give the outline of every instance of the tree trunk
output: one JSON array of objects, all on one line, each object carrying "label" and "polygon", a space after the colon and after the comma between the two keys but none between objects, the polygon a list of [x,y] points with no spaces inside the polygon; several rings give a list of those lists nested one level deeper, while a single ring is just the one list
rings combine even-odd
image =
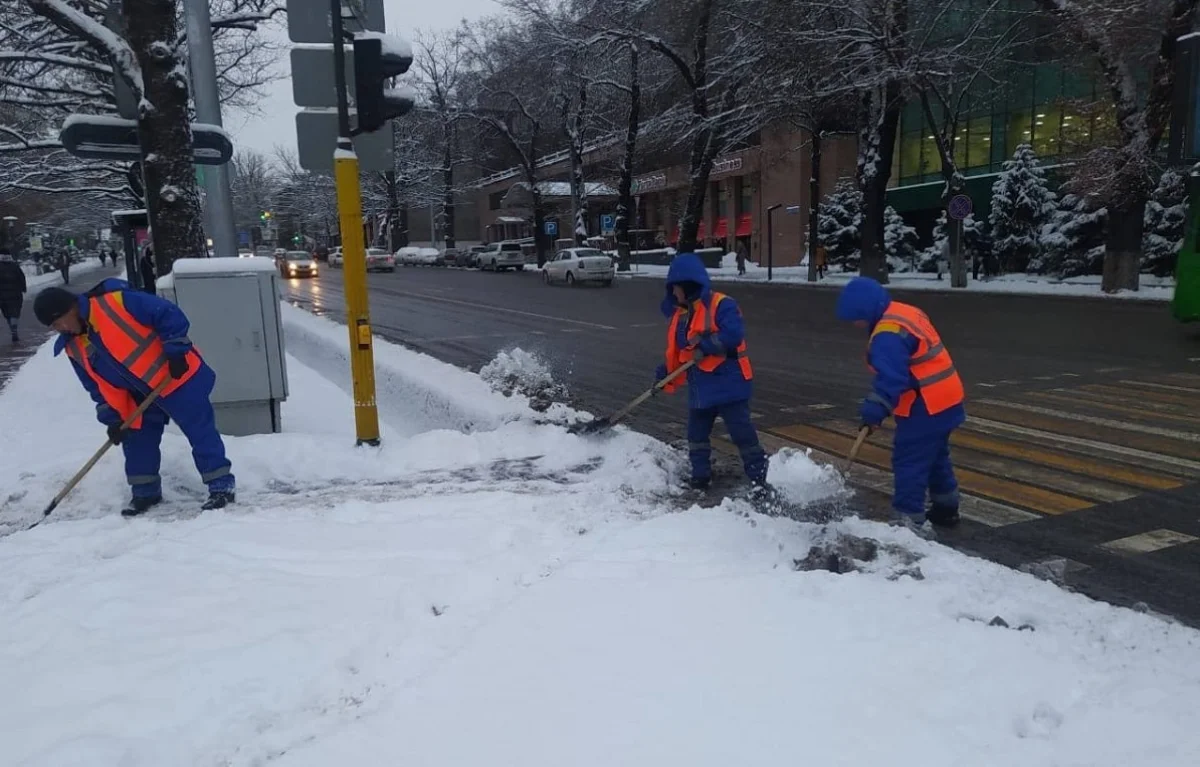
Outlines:
[{"label": "tree trunk", "polygon": [[406,203],[398,206],[397,215],[397,222],[396,249],[409,246],[410,242],[409,237],[409,209]]},{"label": "tree trunk", "polygon": [[385,186],[387,194],[387,217],[388,229],[387,236],[389,252],[393,252],[400,247],[401,231],[400,220],[400,208],[398,182],[394,171],[388,171],[385,175]]},{"label": "tree trunk", "polygon": [[809,213],[808,234],[806,238],[806,243],[808,254],[808,263],[807,282],[814,282],[818,281],[817,264],[817,256],[819,221],[820,187],[820,176],[822,153],[822,144],[821,131],[814,127],[811,132],[810,145],[810,179],[809,200],[810,206]]},{"label": "tree trunk", "polygon": [[1109,206],[1103,267],[1102,290],[1106,293],[1114,293],[1120,290],[1139,291],[1139,277],[1146,201],[1143,195],[1130,195],[1121,206]]},{"label": "tree trunk", "polygon": [[629,271],[631,267],[630,220],[635,210],[632,189],[634,163],[636,152],[637,139],[640,126],[640,93],[639,54],[637,45],[630,45],[630,102],[627,118],[624,152],[620,171],[618,203],[615,220],[615,231],[619,262],[619,271]]},{"label": "tree trunk", "polygon": [[698,227],[703,218],[703,210],[709,179],[715,156],[716,143],[712,127],[699,130],[692,148],[690,166],[690,179],[687,198],[680,224],[680,234],[676,252],[683,253],[694,252],[698,246]]},{"label": "tree trunk", "polygon": [[177,40],[177,3],[172,0],[124,0],[123,13],[127,40],[137,57],[144,79],[145,99],[139,111],[138,129],[146,191],[147,209],[152,235],[158,277],[171,273],[173,260],[183,257],[202,257],[207,254],[193,162],[193,147],[189,114],[187,67],[167,41]]},{"label": "tree trunk", "polygon": [[572,236],[577,246],[585,246],[588,235],[588,210],[586,188],[586,181],[584,177],[583,156],[587,102],[587,87],[582,85],[579,89],[577,108],[571,119],[572,123],[568,131],[568,147],[570,155],[573,230]]},{"label": "tree trunk", "polygon": [[442,204],[444,236],[446,249],[456,248],[456,226],[454,198],[454,169],[453,165],[454,139],[447,140],[444,150],[442,169],[443,194]]},{"label": "tree trunk", "polygon": [[882,112],[875,120],[869,120],[866,131],[872,134],[868,138],[868,156],[860,159],[860,186],[863,195],[862,214],[860,274],[871,277],[884,284],[888,282],[885,246],[884,242],[886,197],[902,104],[898,85],[889,84],[885,89],[884,102],[881,106]]}]

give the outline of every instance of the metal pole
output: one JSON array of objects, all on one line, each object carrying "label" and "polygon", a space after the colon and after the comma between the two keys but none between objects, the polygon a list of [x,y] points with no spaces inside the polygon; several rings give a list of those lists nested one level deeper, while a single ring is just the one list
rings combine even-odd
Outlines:
[{"label": "metal pole", "polygon": [[771,281],[773,277],[773,220],[772,218],[774,211],[782,207],[782,204],[776,204],[768,207],[767,212],[767,229],[768,281]]},{"label": "metal pole", "polygon": [[[222,123],[209,6],[208,0],[185,0],[187,44],[191,72],[192,87],[198,122],[221,127]],[[228,165],[216,165],[205,170],[203,176],[215,255],[229,257],[236,256],[238,249],[229,179]]]},{"label": "metal pole", "polygon": [[807,241],[808,261],[807,282],[816,282],[818,278],[817,267],[817,258],[819,219],[821,157],[822,153],[822,135],[820,131],[814,128],[811,133],[810,163],[809,210],[809,221]]},{"label": "metal pole", "polygon": [[331,21],[334,55],[335,82],[337,90],[339,133],[334,158],[334,176],[339,212],[343,253],[344,291],[346,305],[357,443],[375,446],[380,444],[373,357],[373,349],[366,275],[364,233],[358,160],[352,145],[345,71],[346,67],[341,10],[341,0],[331,0]]}]

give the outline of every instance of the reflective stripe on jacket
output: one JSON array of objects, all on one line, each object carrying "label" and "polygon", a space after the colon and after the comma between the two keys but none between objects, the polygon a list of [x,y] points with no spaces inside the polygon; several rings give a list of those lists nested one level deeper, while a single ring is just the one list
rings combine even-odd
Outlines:
[{"label": "reflective stripe on jacket", "polygon": [[909,361],[911,375],[916,380],[917,388],[902,393],[893,415],[907,417],[919,393],[929,414],[935,415],[964,402],[965,394],[963,385],[950,356],[931,322],[923,311],[911,305],[893,301],[888,305],[872,332],[871,338],[881,332],[905,332],[918,340],[918,344]]},{"label": "reflective stripe on jacket", "polygon": [[[141,381],[149,390],[153,390],[170,377],[167,357],[162,340],[154,329],[138,321],[125,309],[121,291],[112,291],[89,298],[88,317],[89,333],[95,332],[117,363],[130,373],[131,378]],[[113,385],[97,373],[90,362],[91,345],[86,336],[77,336],[65,345],[68,355],[79,364],[96,384],[106,403],[118,413],[124,423],[136,409],[136,401],[131,391]],[[168,396],[194,375],[202,364],[199,354],[192,347],[185,355],[188,367],[182,378],[168,381],[159,396]],[[129,427],[140,429],[140,417]]]},{"label": "reflective stripe on jacket", "polygon": [[[678,333],[678,324],[683,317],[689,314],[689,309],[678,307],[668,327],[665,361],[668,375],[693,358],[695,349],[704,336],[714,337],[719,329],[716,322],[717,307],[726,296],[718,292],[712,292],[711,299],[707,305],[702,301],[695,301],[690,312],[691,317],[687,332],[687,348],[680,348],[677,341]],[[736,359],[744,379],[748,381],[753,379],[753,372],[747,353],[746,341],[742,340],[733,352],[722,355],[706,355],[697,362],[696,369],[710,373],[726,361]],[[678,377],[666,385],[664,391],[671,393],[685,385],[685,378]]]}]

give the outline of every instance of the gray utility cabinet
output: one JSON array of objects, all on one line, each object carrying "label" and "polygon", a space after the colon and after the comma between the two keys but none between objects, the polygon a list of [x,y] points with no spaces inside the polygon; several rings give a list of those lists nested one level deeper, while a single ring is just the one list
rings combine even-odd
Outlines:
[{"label": "gray utility cabinet", "polygon": [[216,384],[211,398],[215,411],[218,430],[223,434],[235,436],[281,432],[280,404],[288,395],[284,342],[279,305],[278,273],[272,259],[259,257],[243,258],[223,258],[185,259],[174,261],[173,272],[157,280],[157,294],[175,303],[186,313],[191,323],[189,337],[216,375]]}]

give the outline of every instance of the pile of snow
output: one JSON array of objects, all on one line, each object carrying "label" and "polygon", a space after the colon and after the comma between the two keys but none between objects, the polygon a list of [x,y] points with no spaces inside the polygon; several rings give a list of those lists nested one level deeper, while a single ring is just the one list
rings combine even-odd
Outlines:
[{"label": "pile of snow", "polygon": [[478,375],[495,390],[506,396],[518,395],[526,399],[530,408],[537,412],[545,412],[555,404],[565,404],[570,397],[566,386],[555,380],[548,364],[537,354],[518,348],[510,350],[499,352],[496,357],[481,368]]},{"label": "pile of snow", "polygon": [[[947,765],[1053,764],[1191,766],[1200,744],[1193,711],[1200,702],[1200,634],[1150,616],[1117,609],[881,525],[850,519],[824,527],[753,515],[739,502],[674,514],[666,503],[683,461],[655,440],[624,430],[591,440],[505,416],[516,404],[471,374],[380,343],[376,362],[404,365],[407,381],[437,380],[450,400],[472,391],[498,427],[474,432],[385,428],[381,448],[354,448],[351,399],[303,362],[305,338],[323,344],[321,331],[289,313],[290,399],[284,404],[284,433],[226,440],[240,484],[237,506],[199,516],[169,510],[132,521],[114,515],[125,491],[119,458],[107,456],[45,525],[0,538],[0,736],[6,765],[273,764],[618,765],[815,763]],[[20,452],[0,463],[0,520],[28,519],[104,438],[89,399],[44,346],[0,394],[0,422]],[[773,459],[771,472],[803,500],[817,501],[840,488],[832,473],[792,450]],[[183,437],[171,429],[164,440],[164,474],[170,498],[188,498],[200,490]],[[385,425],[415,412],[402,398],[380,397]],[[822,559],[837,559],[844,576],[820,568]]]},{"label": "pile of snow", "polygon": [[[434,429],[451,429],[465,431],[494,428],[528,413],[524,403],[496,392],[480,378],[439,360],[376,337],[373,341],[377,398],[382,419],[401,434],[410,435]],[[347,328],[283,303],[282,314],[289,352],[327,379],[335,382],[348,394],[352,394]]]}]

